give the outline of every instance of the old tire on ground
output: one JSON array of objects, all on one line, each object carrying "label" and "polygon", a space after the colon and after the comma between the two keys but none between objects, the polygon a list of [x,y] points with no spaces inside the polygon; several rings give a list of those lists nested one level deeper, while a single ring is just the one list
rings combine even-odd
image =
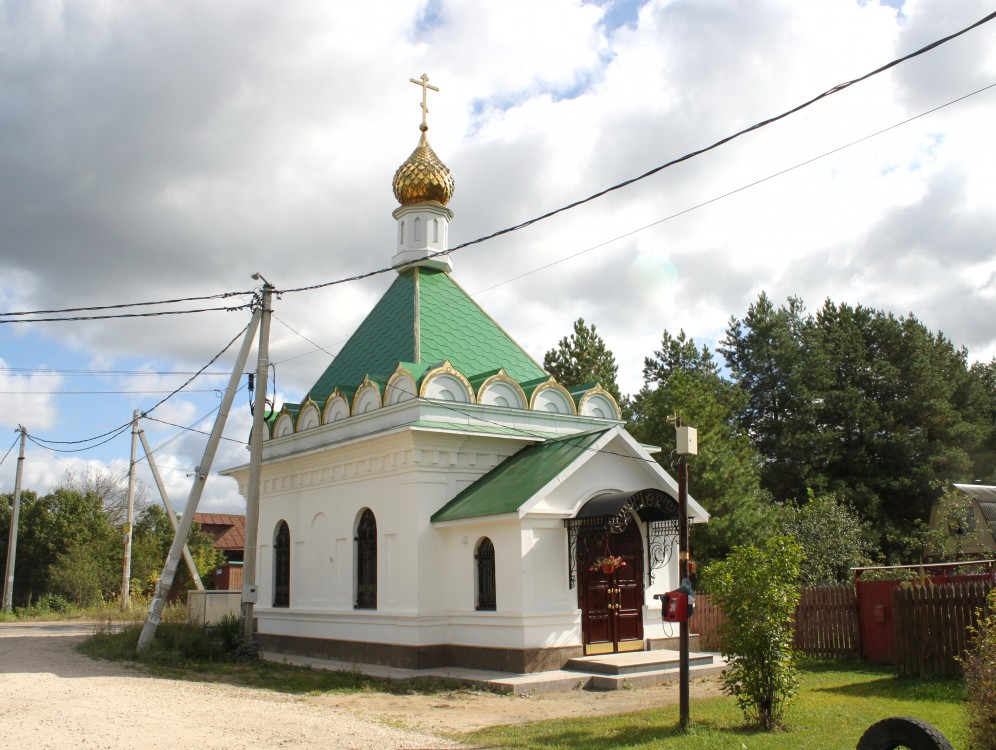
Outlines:
[{"label": "old tire on ground", "polygon": [[928,722],[909,717],[892,717],[878,722],[865,731],[857,745],[856,750],[896,750],[901,747],[911,750],[953,750],[953,746],[939,730]]}]

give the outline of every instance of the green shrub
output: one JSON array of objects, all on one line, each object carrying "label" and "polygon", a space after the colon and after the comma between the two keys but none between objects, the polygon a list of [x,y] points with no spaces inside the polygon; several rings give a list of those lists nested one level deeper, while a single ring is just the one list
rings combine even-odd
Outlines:
[{"label": "green shrub", "polygon": [[781,726],[785,708],[797,694],[799,679],[792,645],[794,611],[799,598],[799,583],[802,548],[792,537],[772,537],[759,548],[752,545],[737,546],[725,560],[712,563],[704,572],[705,588],[711,592],[724,613],[727,620],[720,630],[723,655],[730,661],[723,675],[724,692],[733,696],[750,724],[767,731]]},{"label": "green shrub", "polygon": [[973,630],[972,645],[961,660],[964,671],[967,695],[968,727],[971,750],[991,750],[996,747],[996,589],[988,597],[988,613]]}]

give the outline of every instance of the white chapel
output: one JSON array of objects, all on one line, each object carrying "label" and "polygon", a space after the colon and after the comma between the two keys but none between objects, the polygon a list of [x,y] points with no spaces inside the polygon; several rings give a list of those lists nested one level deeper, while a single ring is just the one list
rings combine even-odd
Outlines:
[{"label": "white chapel", "polygon": [[[558,383],[455,282],[447,246],[454,178],[427,141],[423,76],[423,118],[418,146],[394,175],[396,238],[393,283],[299,404],[287,404],[267,422],[264,447],[259,515],[257,641],[267,651],[418,669],[452,666],[521,673],[558,669],[575,656],[662,648],[667,638],[655,594],[677,588],[677,484],[624,427],[617,402],[597,383]],[[248,465],[226,470],[246,493]],[[709,515],[690,498],[691,522],[705,522]]]}]

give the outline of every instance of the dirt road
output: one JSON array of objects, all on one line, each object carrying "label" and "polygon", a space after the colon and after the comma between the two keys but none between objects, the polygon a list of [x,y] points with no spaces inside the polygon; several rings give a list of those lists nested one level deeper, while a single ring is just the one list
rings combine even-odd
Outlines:
[{"label": "dirt road", "polygon": [[30,749],[103,748],[233,748],[345,748],[387,750],[391,748],[456,748],[460,745],[423,734],[395,728],[380,721],[362,719],[353,711],[337,706],[331,697],[305,698],[223,685],[177,681],[146,676],[138,670],[93,660],[77,653],[73,647],[91,632],[86,626],[61,623],[0,624],[0,734],[4,747]]},{"label": "dirt road", "polygon": [[[646,709],[677,702],[677,685],[602,693],[579,691],[528,696],[458,691],[450,694],[396,695],[372,692],[301,697],[227,685],[164,679],[147,675],[139,669],[91,659],[76,652],[74,646],[93,631],[90,626],[71,623],[0,623],[0,736],[4,747],[32,750],[36,748],[96,748],[114,750],[129,748],[316,748],[392,750],[406,748],[442,749],[464,747],[433,734],[465,732],[488,726],[556,718],[604,715]],[[692,680],[692,700],[721,694],[715,677]]]}]

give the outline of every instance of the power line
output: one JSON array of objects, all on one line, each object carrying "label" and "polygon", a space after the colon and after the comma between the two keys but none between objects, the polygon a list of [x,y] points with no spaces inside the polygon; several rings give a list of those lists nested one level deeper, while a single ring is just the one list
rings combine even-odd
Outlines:
[{"label": "power line", "polygon": [[[62,376],[66,375],[89,376],[157,376],[190,375],[197,371],[181,371],[177,370],[163,371],[137,370],[101,370],[79,369],[33,368],[9,367],[0,367],[0,373],[8,373],[18,375],[29,375]],[[204,372],[203,376],[230,376],[231,372]]]},{"label": "power line", "polygon": [[475,294],[483,293],[567,261],[686,214],[751,188],[849,148],[957,103],[996,87],[996,82],[928,110],[824,153],[801,162],[684,209],[665,217],[577,252],[485,288],[476,291]]},{"label": "power line", "polygon": [[[995,82],[959,97],[826,152],[751,182],[647,224],[591,246],[487,287],[477,290],[473,294],[481,294],[549,268],[679,217],[788,173],[866,141],[991,89],[996,87]],[[283,325],[317,348],[288,358],[273,364],[281,364],[322,351],[333,357],[337,356],[280,320]]]},{"label": "power line", "polygon": [[[209,367],[215,363],[239,338],[243,336],[248,328],[248,324],[220,350],[212,359],[180,386],[143,413],[146,416],[181,391]],[[86,439],[70,441],[58,441],[31,437],[34,442],[40,441],[52,445],[58,445],[79,444],[93,441],[114,433],[109,439],[89,447],[94,448],[107,442],[131,427],[132,419],[120,426],[100,435]],[[62,450],[59,452],[80,452],[89,448],[82,448],[74,450]]]},{"label": "power line", "polygon": [[[110,433],[103,433],[110,436],[100,442],[80,448],[70,449],[62,449],[54,448],[44,444],[42,439],[29,435],[27,436],[30,441],[39,447],[51,452],[66,453],[77,453],[91,450],[110,442],[128,430],[131,425],[131,421]],[[51,443],[74,442],[74,443],[89,442],[86,440],[81,441],[44,441]],[[97,438],[92,438],[88,440],[93,440]]]},{"label": "power line", "polygon": [[[193,428],[194,427],[187,427],[159,419],[143,415],[143,418],[147,419],[150,421],[178,428],[185,431],[197,433],[203,435],[210,435],[211,433]],[[246,441],[239,440],[222,436],[221,439],[237,443],[241,445],[245,445]]]},{"label": "power line", "polygon": [[4,463],[7,458],[15,445],[16,445],[20,438],[19,436],[14,439],[14,441],[2,459],[0,459],[0,467]]},{"label": "power line", "polygon": [[282,324],[286,328],[297,335],[301,338],[314,346],[319,350],[323,351],[330,356],[334,358],[337,356],[312,340],[299,331],[293,328],[278,317],[275,314],[271,313],[272,317]]},{"label": "power line", "polygon": [[[935,41],[911,53],[890,62],[857,78],[841,83],[782,113],[758,122],[710,145],[691,152],[651,169],[640,175],[616,184],[591,195],[518,224],[428,255],[429,258],[450,254],[467,247],[484,242],[519,230],[592,201],[654,175],[659,172],[715,149],[747,134],[795,114],[817,102],[934,49],[996,18],[996,11],[959,31]],[[285,294],[315,290],[367,278],[394,270],[404,269],[404,265],[386,268],[332,281],[296,288],[281,290],[277,294]]]},{"label": "power line", "polygon": [[204,296],[199,296],[153,301],[115,304],[111,305],[82,307],[46,310],[0,312],[0,317],[7,317],[50,314],[61,314],[75,312],[84,312],[135,307],[174,304],[185,302],[219,299],[252,294],[252,291],[240,291],[236,292],[227,292]]},{"label": "power line", "polygon": [[0,319],[0,324],[62,322],[77,322],[81,321],[138,318],[192,314],[216,311],[234,312],[240,310],[251,308],[251,302],[235,307],[221,307],[141,313],[124,313],[112,315],[78,316],[59,318],[44,318]]},{"label": "power line", "polygon": [[[105,390],[83,391],[0,391],[0,395],[50,395],[65,396],[88,395],[156,395],[164,393],[174,393],[170,391],[161,389],[159,390]],[[223,391],[219,389],[191,389],[186,391],[188,393],[222,393]]]}]

